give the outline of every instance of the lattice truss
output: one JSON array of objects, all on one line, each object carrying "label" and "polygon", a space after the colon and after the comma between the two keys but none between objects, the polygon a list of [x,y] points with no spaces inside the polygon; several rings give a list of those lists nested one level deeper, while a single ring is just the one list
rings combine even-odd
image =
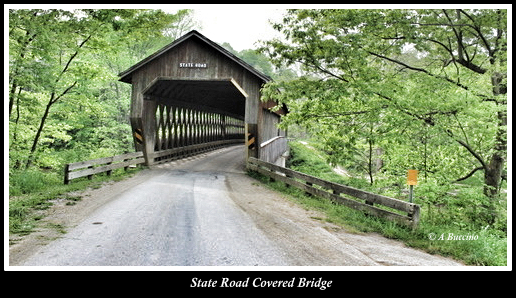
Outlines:
[{"label": "lattice truss", "polygon": [[159,104],[156,111],[156,124],[155,151],[158,151],[187,146],[223,140],[240,139],[244,139],[245,127],[244,121],[218,113],[208,112],[183,107]]}]

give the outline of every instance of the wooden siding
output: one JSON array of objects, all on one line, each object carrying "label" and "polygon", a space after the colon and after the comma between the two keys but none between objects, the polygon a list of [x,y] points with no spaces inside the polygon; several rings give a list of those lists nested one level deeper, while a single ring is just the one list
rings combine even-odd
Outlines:
[{"label": "wooden siding", "polygon": [[[132,73],[133,94],[131,110],[131,117],[137,118],[143,116],[143,111],[147,109],[144,104],[143,90],[150,87],[150,85],[157,77],[167,77],[171,79],[182,79],[187,78],[195,80],[211,79],[212,80],[232,78],[245,92],[249,96],[246,100],[245,121],[248,123],[256,124],[258,120],[258,109],[261,86],[264,82],[260,79],[227,57],[217,51],[213,51],[206,47],[200,39],[191,38],[178,45],[170,50],[139,68]],[[179,63],[207,63],[207,68],[183,68],[179,67]],[[148,108],[153,108],[152,105]]]},{"label": "wooden siding", "polygon": [[[163,111],[172,107],[182,107],[191,109],[193,113],[202,112],[219,114],[245,121],[245,135],[252,136],[261,141],[277,136],[278,130],[275,124],[280,121],[278,116],[263,110],[263,105],[260,101],[260,89],[270,78],[260,73],[249,65],[199,33],[194,30],[121,73],[121,81],[132,84],[132,95],[130,119],[135,137],[135,144],[136,150],[143,150],[147,165],[153,163],[150,157],[155,150],[160,150],[163,146],[156,147],[157,142],[161,143],[163,133],[160,128],[166,120],[161,119],[155,115],[161,115],[158,106]],[[258,146],[247,150],[246,156],[258,156]],[[269,107],[271,102],[265,104]]]}]

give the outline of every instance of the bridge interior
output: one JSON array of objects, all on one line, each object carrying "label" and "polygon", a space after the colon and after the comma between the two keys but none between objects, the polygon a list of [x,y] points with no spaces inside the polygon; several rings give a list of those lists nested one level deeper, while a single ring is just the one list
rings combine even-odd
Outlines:
[{"label": "bridge interior", "polygon": [[[245,106],[246,94],[233,79],[227,79],[211,80],[158,78],[153,84],[144,90],[144,100],[156,101],[156,108],[155,143],[154,150],[156,154],[154,162],[166,161],[178,157],[194,154],[229,144],[244,142],[245,124]],[[181,147],[185,150],[171,150]]]}]

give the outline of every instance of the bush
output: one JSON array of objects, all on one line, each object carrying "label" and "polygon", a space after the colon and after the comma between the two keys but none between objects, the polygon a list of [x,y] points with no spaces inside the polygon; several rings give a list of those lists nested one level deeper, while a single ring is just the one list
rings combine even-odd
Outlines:
[{"label": "bush", "polygon": [[9,180],[9,196],[14,196],[36,192],[44,189],[47,185],[56,183],[60,180],[56,173],[50,172],[47,173],[36,169],[29,169],[27,170],[15,171],[10,173]]}]

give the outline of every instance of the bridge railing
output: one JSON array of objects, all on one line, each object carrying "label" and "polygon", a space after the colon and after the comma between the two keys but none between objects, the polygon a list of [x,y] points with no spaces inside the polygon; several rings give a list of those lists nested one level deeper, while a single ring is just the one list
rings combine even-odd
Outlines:
[{"label": "bridge railing", "polygon": [[287,138],[283,136],[278,136],[260,144],[259,159],[267,162],[274,163],[281,155],[287,151],[288,147]]},{"label": "bridge railing", "polygon": [[112,170],[124,167],[126,170],[130,165],[134,165],[144,163],[143,153],[140,151],[115,156],[96,159],[66,164],[64,170],[64,184],[69,184],[70,180],[87,176],[90,180],[93,174],[105,172],[110,175]]},{"label": "bridge railing", "polygon": [[[368,214],[405,224],[413,228],[417,227],[420,211],[420,206],[415,204],[376,194],[328,181],[299,172],[272,164],[252,157],[249,157],[247,165],[248,169],[254,171],[305,191],[310,194],[320,197],[328,199],[336,203],[341,204],[354,209],[360,210]],[[386,207],[388,208],[380,208],[380,206]]]},{"label": "bridge railing", "polygon": [[222,140],[192,145],[185,146],[169,149],[154,152],[150,154],[150,158],[156,163],[161,163],[173,160],[174,159],[183,158],[216,149],[221,147],[245,142],[245,139],[230,139],[228,140]]}]

